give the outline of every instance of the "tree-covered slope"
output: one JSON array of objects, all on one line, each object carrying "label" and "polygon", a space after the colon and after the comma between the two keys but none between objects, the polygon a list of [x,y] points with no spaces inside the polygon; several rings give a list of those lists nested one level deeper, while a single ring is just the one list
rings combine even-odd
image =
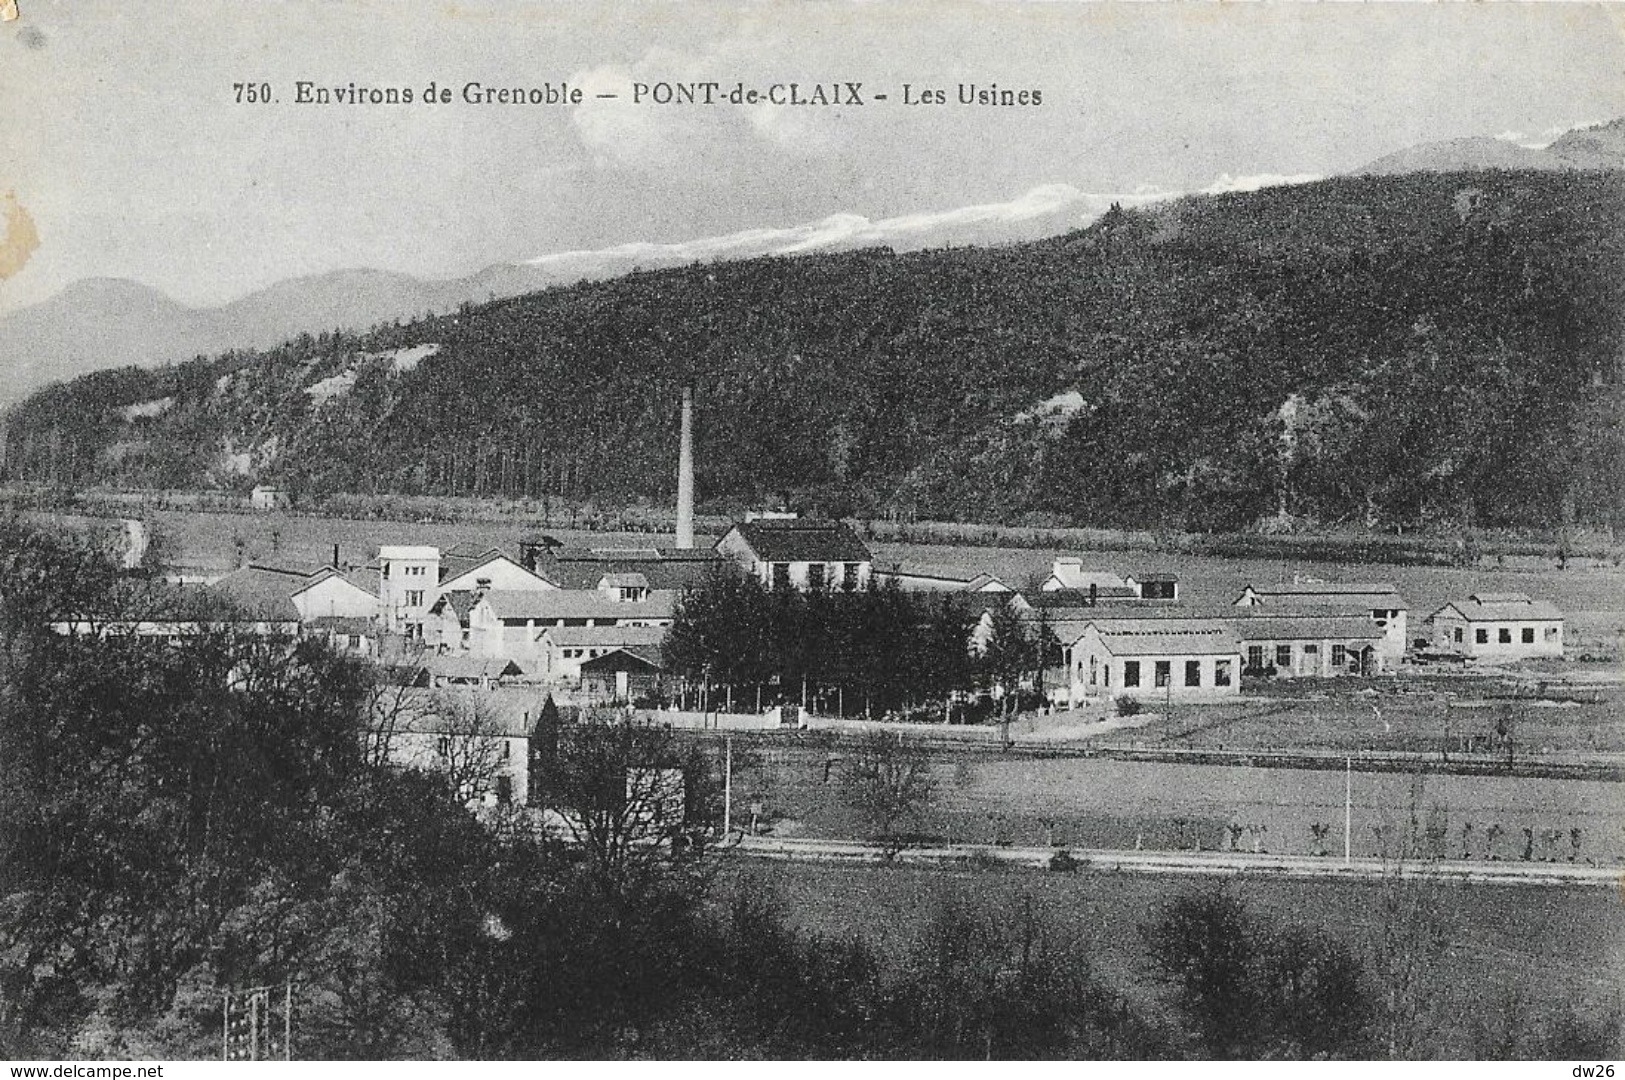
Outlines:
[{"label": "tree-covered slope", "polygon": [[695,266],[555,289],[361,335],[303,337],[276,350],[88,376],[34,395],[9,418],[6,469],[12,479],[189,486],[279,480],[300,489],[670,498],[675,482],[677,388],[697,380],[701,498],[738,504],[785,493],[833,513],[902,511],[975,521],[1034,517],[1076,523],[1238,528],[1281,513],[1322,522],[1513,524],[1625,521],[1625,173],[1487,172],[1351,178],[1113,212],[1086,230],[1031,244],[896,254],[883,250]]}]

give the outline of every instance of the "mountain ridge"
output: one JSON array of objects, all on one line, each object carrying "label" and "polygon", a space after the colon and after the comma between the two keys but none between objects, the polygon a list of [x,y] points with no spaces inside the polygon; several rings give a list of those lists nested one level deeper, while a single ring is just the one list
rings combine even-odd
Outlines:
[{"label": "mountain ridge", "polygon": [[716,507],[783,499],[829,513],[914,514],[947,520],[1228,529],[1286,522],[1511,526],[1572,522],[1625,527],[1625,171],[1529,171],[1357,177],[1111,209],[1089,227],[1029,243],[897,253],[885,248],[686,265],[544,290],[365,332],[307,332],[272,349],[166,366],[101,372],[39,392],[13,410],[6,437],[6,478],[33,483],[242,488],[263,480],[303,491],[551,497],[622,504],[671,498],[678,387],[697,385],[699,493]]}]

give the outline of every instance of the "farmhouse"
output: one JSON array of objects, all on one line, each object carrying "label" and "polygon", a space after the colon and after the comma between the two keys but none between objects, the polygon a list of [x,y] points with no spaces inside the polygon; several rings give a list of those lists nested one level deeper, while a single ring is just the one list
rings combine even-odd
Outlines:
[{"label": "farmhouse", "polygon": [[559,586],[498,549],[490,549],[472,556],[464,556],[449,552],[442,558],[438,588],[440,592],[465,591],[475,592],[496,589],[519,591],[527,590],[540,591],[559,588]]},{"label": "farmhouse", "polygon": [[485,594],[475,603],[469,615],[470,649],[480,655],[512,658],[539,666],[543,660],[539,638],[540,632],[550,627],[667,627],[673,622],[675,594],[669,591],[651,591],[644,600],[623,601],[598,590],[494,591]]},{"label": "farmhouse", "polygon": [[795,518],[758,518],[733,525],[715,545],[717,551],[735,562],[741,569],[771,588],[818,589],[861,589],[868,586],[872,569],[872,554],[846,522]]},{"label": "farmhouse", "polygon": [[615,649],[580,663],[580,685],[589,703],[596,704],[634,703],[656,694],[661,690],[663,676],[663,658],[659,646],[640,646]]},{"label": "farmhouse", "polygon": [[302,628],[304,634],[324,641],[336,652],[367,659],[377,659],[380,654],[381,641],[377,621],[371,618],[336,615],[318,615],[304,622]]},{"label": "farmhouse", "polygon": [[530,757],[545,699],[532,690],[508,688],[491,690],[457,689],[410,689],[381,699],[373,723],[373,738],[393,764],[447,773],[467,803],[486,808],[528,803]]},{"label": "farmhouse", "polygon": [[291,598],[303,621],[335,617],[373,620],[380,615],[380,601],[376,590],[377,578],[363,571],[342,572],[329,566],[307,578],[292,591]]},{"label": "farmhouse", "polygon": [[268,485],[258,485],[252,489],[249,499],[250,507],[257,511],[265,512],[286,509],[291,505],[290,495],[284,488]]},{"label": "farmhouse", "polygon": [[698,586],[715,574],[734,571],[735,563],[715,550],[678,548],[665,546],[582,548],[564,546],[550,537],[542,537],[522,544],[521,562],[564,589],[596,589],[607,574],[642,574],[651,590],[678,590]]},{"label": "farmhouse", "polygon": [[1431,640],[1435,648],[1448,653],[1477,659],[1508,660],[1542,657],[1561,658],[1564,654],[1564,616],[1551,602],[1533,599],[1523,593],[1484,593],[1448,603],[1430,616]]},{"label": "farmhouse", "polygon": [[1291,583],[1256,583],[1246,586],[1235,602],[1238,607],[1279,606],[1294,608],[1304,614],[1313,614],[1318,609],[1358,610],[1367,613],[1373,625],[1384,631],[1382,651],[1390,663],[1396,663],[1407,652],[1407,605],[1391,583],[1343,583],[1300,580]]},{"label": "farmhouse", "polygon": [[1040,586],[1042,592],[1066,592],[1104,596],[1132,597],[1138,594],[1123,577],[1109,571],[1085,570],[1079,558],[1065,557],[1054,559],[1051,573]]},{"label": "farmhouse", "polygon": [[1172,623],[1160,619],[1116,620],[1108,627],[1090,621],[1075,635],[1062,636],[1069,707],[1085,702],[1134,697],[1150,701],[1199,702],[1222,700],[1239,694],[1242,662],[1241,641],[1230,626],[1219,619]]},{"label": "farmhouse", "polygon": [[581,679],[584,664],[618,650],[629,649],[657,649],[665,638],[666,628],[658,626],[632,626],[607,625],[586,627],[566,626],[547,627],[539,632],[537,642],[542,662],[538,673],[552,681],[574,685]]}]

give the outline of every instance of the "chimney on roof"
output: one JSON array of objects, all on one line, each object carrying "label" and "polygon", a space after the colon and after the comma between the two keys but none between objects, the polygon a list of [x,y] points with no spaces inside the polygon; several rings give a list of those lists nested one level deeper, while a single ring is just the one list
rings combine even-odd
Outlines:
[{"label": "chimney on roof", "polygon": [[694,545],[693,523],[694,481],[693,468],[692,387],[685,385],[682,390],[681,403],[681,425],[676,516],[676,548],[684,550],[692,549]]},{"label": "chimney on roof", "polygon": [[1089,586],[1089,606],[1094,607],[1098,605],[1098,584],[1092,581]]},{"label": "chimney on roof", "polygon": [[340,545],[336,543],[333,545],[332,564],[332,568],[336,570],[340,569]]}]

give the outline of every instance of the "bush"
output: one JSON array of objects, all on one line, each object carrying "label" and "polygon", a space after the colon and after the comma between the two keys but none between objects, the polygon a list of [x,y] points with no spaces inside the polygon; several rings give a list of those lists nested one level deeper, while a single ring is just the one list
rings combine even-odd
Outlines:
[{"label": "bush", "polygon": [[1136,698],[1125,696],[1116,699],[1116,712],[1119,717],[1131,717],[1139,714],[1142,710],[1142,705]]}]

